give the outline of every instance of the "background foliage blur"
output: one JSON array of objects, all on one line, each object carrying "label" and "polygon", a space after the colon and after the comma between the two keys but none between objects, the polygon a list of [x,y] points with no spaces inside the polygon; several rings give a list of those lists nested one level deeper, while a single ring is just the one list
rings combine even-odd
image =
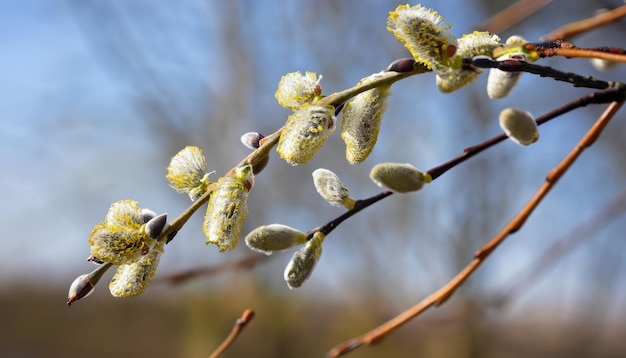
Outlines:
[{"label": "background foliage blur", "polygon": [[[298,70],[322,73],[324,94],[344,89],[409,53],[385,30],[387,14],[401,2],[362,1],[146,1],[27,0],[0,3],[0,149],[3,238],[0,242],[0,357],[112,356],[204,357],[218,345],[245,307],[258,313],[226,356],[318,357],[340,341],[362,333],[403,310],[441,286],[472,258],[473,252],[499,230],[541,184],[547,172],[571,149],[603,109],[588,107],[543,126],[539,142],[525,149],[507,142],[448,173],[419,193],[393,196],[344,223],[325,241],[323,257],[310,280],[300,289],[290,292],[281,276],[291,253],[276,255],[255,268],[197,279],[182,285],[154,284],[136,299],[115,299],[107,294],[108,274],[92,296],[68,309],[64,304],[68,285],[77,275],[89,271],[87,236],[115,200],[135,199],[144,207],[175,217],[189,205],[188,199],[168,188],[164,170],[173,154],[188,144],[203,148],[211,169],[222,175],[248,153],[238,139],[246,131],[274,132],[290,112],[278,106],[273,96],[281,75]],[[486,356],[619,356],[626,353],[624,241],[625,219],[606,220],[592,215],[623,191],[626,167],[623,157],[626,129],[622,110],[600,141],[580,159],[520,231],[509,239],[444,307],[419,317],[375,347],[353,352],[353,357],[403,356],[454,357]],[[268,168],[258,178],[249,199],[250,213],[243,230],[277,222],[308,231],[343,212],[327,204],[314,190],[310,173],[321,166],[337,173],[358,199],[380,191],[367,177],[372,165],[384,161],[407,162],[423,170],[438,165],[470,146],[500,132],[496,118],[500,110],[513,105],[539,115],[590,91],[525,74],[508,99],[490,101],[485,92],[486,74],[470,86],[447,96],[436,91],[433,73],[396,83],[376,149],[363,165],[346,164],[343,144],[337,134],[307,166],[291,167],[273,154]],[[200,211],[167,248],[156,278],[190,269],[227,262],[250,254],[244,244],[227,255],[203,244]],[[564,24],[593,15],[600,8],[622,5],[620,1],[557,1],[499,35],[504,39],[516,33],[532,41]],[[451,22],[455,35],[466,33],[513,1],[455,1],[422,1]],[[535,280],[523,281],[544,251],[558,239],[573,237],[592,218],[601,226],[566,255],[553,255]],[[572,40],[579,46],[624,46],[625,21],[620,21]],[[601,79],[625,81],[625,68],[600,73],[585,60],[547,59],[539,63]]]}]

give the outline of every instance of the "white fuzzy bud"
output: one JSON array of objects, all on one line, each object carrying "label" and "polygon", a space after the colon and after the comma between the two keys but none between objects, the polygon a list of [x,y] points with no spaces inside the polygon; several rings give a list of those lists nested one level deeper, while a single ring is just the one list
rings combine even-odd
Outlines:
[{"label": "white fuzzy bud", "polygon": [[319,194],[331,204],[337,206],[344,206],[349,210],[354,207],[355,201],[349,195],[349,191],[343,184],[336,174],[329,170],[325,169],[317,169],[312,174],[315,187]]},{"label": "white fuzzy bud", "polygon": [[307,235],[300,231],[284,225],[278,224],[270,224],[272,225],[263,226],[256,228],[245,237],[246,245],[251,249],[269,255],[273,252],[286,249],[306,242]]},{"label": "white fuzzy bud", "polygon": [[403,193],[420,190],[425,184],[431,181],[430,176],[421,172],[411,165],[410,164],[392,163],[381,163],[373,167],[370,173],[370,177],[375,183],[381,187],[386,188],[399,193]]},{"label": "white fuzzy bud", "polygon": [[507,108],[500,113],[499,119],[500,125],[504,132],[511,140],[520,145],[525,146],[529,145],[535,142],[539,139],[539,134],[537,125],[533,117],[529,112],[511,108]]},{"label": "white fuzzy bud", "polygon": [[[518,72],[503,71],[496,68],[490,69],[487,84],[487,94],[492,99],[500,99],[506,97],[516,85],[522,73]],[[509,60],[528,61],[529,57],[523,51],[511,51],[495,59],[498,61]],[[511,36],[506,42],[507,45],[522,45],[528,42],[520,36]]]},{"label": "white fuzzy bud", "polygon": [[287,266],[284,273],[284,278],[289,288],[292,289],[300,287],[310,276],[314,268],[322,253],[322,243],[326,236],[320,232],[316,232],[311,240],[308,241],[305,246],[295,252]]}]

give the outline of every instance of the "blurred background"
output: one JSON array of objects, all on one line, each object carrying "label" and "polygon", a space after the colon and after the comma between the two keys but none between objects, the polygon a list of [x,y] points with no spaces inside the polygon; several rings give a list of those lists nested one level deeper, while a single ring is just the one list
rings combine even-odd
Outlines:
[{"label": "blurred background", "polygon": [[[342,341],[361,334],[400,313],[442,286],[472,259],[474,251],[496,234],[520,209],[542,183],[547,173],[572,149],[605,107],[591,105],[540,127],[541,140],[526,149],[508,141],[454,169],[416,194],[394,195],[345,222],[326,239],[322,258],[312,276],[299,290],[289,290],[281,277],[293,251],[277,254],[243,270],[230,268],[175,285],[167,283],[169,275],[227,264],[252,254],[243,244],[227,255],[204,245],[201,209],[167,247],[154,282],[144,294],[132,299],[115,299],[108,294],[109,272],[90,297],[69,307],[65,305],[68,286],[80,274],[91,271],[87,237],[114,201],[136,199],[142,206],[176,218],[191,202],[168,187],[165,175],[170,158],[187,144],[202,147],[211,169],[221,176],[249,152],[238,140],[245,131],[272,132],[280,127],[290,112],[277,104],[274,95],[280,76],[293,71],[312,71],[324,76],[321,83],[325,94],[345,89],[409,53],[385,28],[387,16],[401,2],[365,0],[321,1],[171,1],[23,0],[0,3],[0,142],[2,237],[0,244],[0,357],[145,357],[204,357],[216,348],[244,309],[252,308],[257,316],[224,356],[231,357],[318,357]],[[377,345],[352,352],[353,357],[406,356],[441,357],[614,357],[626,355],[626,318],[624,190],[626,129],[623,110],[615,117],[600,140],[581,157],[518,233],[510,237],[445,305],[416,318]],[[508,98],[495,101],[485,95],[486,74],[466,88],[445,96],[436,89],[433,73],[409,78],[395,85],[376,148],[366,162],[352,167],[344,159],[344,145],[337,133],[308,165],[292,167],[273,154],[268,168],[258,177],[249,198],[250,213],[243,230],[244,235],[258,226],[277,222],[307,231],[343,213],[342,209],[330,206],[315,192],[310,172],[324,167],[337,173],[356,198],[366,198],[381,191],[367,177],[373,165],[380,162],[407,162],[424,171],[447,161],[467,147],[500,133],[497,114],[506,107],[522,108],[538,116],[591,91],[526,74]],[[619,1],[555,1],[500,34],[503,40],[516,33],[532,41],[562,25],[623,4]],[[455,36],[470,32],[514,1],[432,1],[421,1],[451,22]],[[624,19],[572,39],[579,47],[624,46]],[[538,63],[607,80],[626,81],[624,67],[601,73],[585,59],[545,59]]]}]

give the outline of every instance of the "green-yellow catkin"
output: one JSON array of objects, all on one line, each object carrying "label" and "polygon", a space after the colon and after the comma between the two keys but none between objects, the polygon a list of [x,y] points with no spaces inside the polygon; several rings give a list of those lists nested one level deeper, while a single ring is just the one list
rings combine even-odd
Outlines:
[{"label": "green-yellow catkin", "polygon": [[[503,71],[496,68],[490,69],[487,84],[487,94],[492,99],[498,99],[506,97],[516,85],[522,73],[523,72],[515,72]],[[523,52],[521,46],[519,51],[512,50],[497,58],[498,61],[513,59],[520,61],[528,61],[528,59],[532,57]],[[506,43],[508,45],[522,45],[528,42],[520,36],[511,36]],[[533,62],[532,60],[528,62]]]},{"label": "green-yellow catkin", "polygon": [[[458,45],[457,56],[464,58],[471,58],[477,56],[485,56],[492,57],[493,50],[502,46],[499,42],[500,38],[496,35],[491,34],[487,32],[480,32],[476,31],[471,34],[466,34],[458,40]],[[465,69],[464,67],[457,69],[451,69],[444,73],[439,73],[436,78],[436,83],[439,90],[444,93],[452,92],[461,88],[471,83],[482,73],[482,69],[478,68]]]},{"label": "green-yellow catkin", "polygon": [[160,257],[164,250],[165,240],[157,242],[151,249],[149,253],[141,257],[138,261],[128,264],[120,265],[117,269],[109,285],[110,293],[115,297],[132,297],[140,294],[146,290],[157,269]]},{"label": "green-yellow catkin", "polygon": [[374,166],[370,173],[370,177],[375,183],[381,187],[387,188],[398,193],[403,193],[420,190],[425,184],[430,182],[431,180],[430,176],[421,172],[411,165],[410,164],[394,163],[382,163]]},{"label": "green-yellow catkin", "polygon": [[237,246],[244,219],[248,215],[247,202],[248,194],[254,183],[254,177],[250,164],[237,168],[234,175],[220,178],[215,189],[211,194],[203,224],[203,229],[206,239],[206,244],[215,244],[220,252],[231,250]]},{"label": "green-yellow catkin", "polygon": [[306,245],[295,252],[287,266],[284,273],[284,278],[289,288],[292,289],[300,287],[310,276],[314,268],[322,253],[322,243],[326,236],[320,232],[316,232],[312,238],[306,244]]},{"label": "green-yellow catkin", "polygon": [[[376,144],[384,112],[387,108],[391,85],[387,85],[374,88],[359,94],[352,99],[345,107],[343,111],[341,129],[341,137],[346,145],[346,158],[350,164],[355,164],[360,163],[368,157]],[[360,84],[366,83],[377,78],[380,74],[375,74],[360,81]]]},{"label": "green-yellow catkin", "polygon": [[270,224],[272,225],[263,226],[256,228],[245,237],[246,245],[251,249],[269,255],[275,251],[287,249],[296,245],[300,245],[306,242],[307,235],[303,232],[285,225],[279,224]]},{"label": "green-yellow catkin", "polygon": [[319,194],[331,204],[337,206],[343,206],[350,210],[354,208],[355,200],[350,197],[348,189],[344,185],[335,173],[329,170],[319,168],[312,173],[315,187]]},{"label": "green-yellow catkin", "polygon": [[421,63],[427,66],[437,73],[447,70],[451,65],[456,49],[457,42],[454,36],[449,30],[452,27],[436,12],[420,5],[409,7],[409,5],[399,5],[395,11],[390,12],[387,24],[387,28],[409,50],[417,62]]},{"label": "green-yellow catkin", "polygon": [[306,103],[312,103],[316,97],[321,96],[322,90],[319,83],[322,78],[322,75],[318,78],[316,73],[307,71],[304,76],[299,72],[295,72],[289,73],[281,77],[275,96],[279,104],[283,107],[291,109],[295,111],[300,107]]},{"label": "green-yellow catkin", "polygon": [[299,165],[304,164],[312,158],[324,144],[330,135],[334,132],[336,125],[336,119],[334,115],[335,109],[330,105],[322,106],[305,104],[289,116],[284,126],[276,149],[282,159],[293,165]]},{"label": "green-yellow catkin", "polygon": [[539,134],[537,125],[532,115],[527,111],[511,108],[507,108],[502,111],[499,118],[500,126],[508,137],[514,142],[522,146],[526,146],[536,142],[539,138]]},{"label": "green-yellow catkin", "polygon": [[104,220],[95,226],[90,235],[88,241],[90,245],[90,254],[102,261],[118,265],[136,261],[148,248],[154,244],[154,240],[148,236],[144,228],[144,217],[143,212],[136,201],[130,200],[123,200],[112,204]]}]

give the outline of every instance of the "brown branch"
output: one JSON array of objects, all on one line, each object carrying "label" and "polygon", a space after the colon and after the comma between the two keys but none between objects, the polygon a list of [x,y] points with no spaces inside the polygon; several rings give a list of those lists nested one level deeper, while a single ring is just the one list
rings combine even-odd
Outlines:
[{"label": "brown branch", "polygon": [[201,276],[208,276],[218,274],[223,272],[227,272],[243,270],[247,270],[253,268],[262,262],[268,260],[271,256],[255,253],[246,255],[242,258],[235,260],[211,266],[198,268],[154,279],[152,283],[165,284],[181,284]]},{"label": "brown branch", "polygon": [[509,72],[525,72],[537,75],[572,84],[575,87],[580,87],[598,89],[605,89],[611,86],[610,82],[596,79],[590,76],[583,76],[570,72],[563,72],[547,66],[542,66],[526,62],[513,59],[509,60],[498,61],[483,57],[476,57],[463,59],[464,65],[469,65],[480,68],[496,68],[502,71]]},{"label": "brown branch", "polygon": [[242,316],[236,320],[234,325],[229,335],[222,343],[213,353],[209,355],[209,358],[216,358],[220,356],[234,341],[246,326],[250,322],[254,316],[254,311],[250,309],[246,309],[242,314]]},{"label": "brown branch", "polygon": [[585,149],[593,144],[608,123],[623,104],[623,100],[619,102],[612,102],[583,138],[572,150],[547,176],[545,182],[519,213],[493,238],[476,252],[474,259],[452,279],[440,289],[411,308],[390,320],[362,335],[344,342],[335,347],[328,353],[328,357],[336,357],[347,353],[363,345],[372,345],[378,342],[390,333],[431,307],[443,304],[476,270],[497,247],[511,234],[515,233],[524,223],[540,202]]},{"label": "brown branch", "polygon": [[623,5],[614,9],[583,20],[567,24],[545,35],[540,39],[543,41],[567,40],[575,36],[601,26],[603,26],[616,21],[626,16],[626,5]]},{"label": "brown branch", "polygon": [[476,27],[476,30],[481,31],[488,31],[492,33],[499,33],[521,21],[552,2],[552,0],[520,0],[507,8],[499,12],[481,24]]},{"label": "brown branch", "polygon": [[619,48],[606,47],[600,48],[579,48],[568,42],[564,42],[556,46],[542,47],[536,44],[529,44],[526,46],[537,46],[536,50],[541,58],[560,56],[570,58],[595,58],[615,62],[626,63],[626,50]]}]

